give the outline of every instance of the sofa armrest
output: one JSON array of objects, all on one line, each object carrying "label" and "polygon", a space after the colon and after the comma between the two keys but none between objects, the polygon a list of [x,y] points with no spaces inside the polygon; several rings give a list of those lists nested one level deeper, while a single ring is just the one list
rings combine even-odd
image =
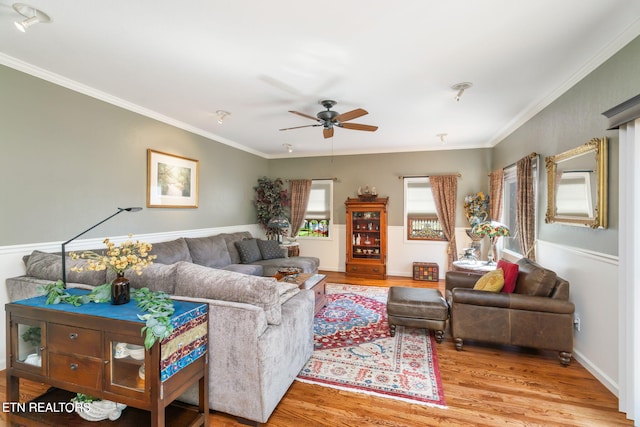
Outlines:
[{"label": "sofa armrest", "polygon": [[542,312],[558,314],[572,314],[575,309],[573,302],[545,297],[497,292],[482,291],[478,290],[459,288],[454,288],[451,293],[451,304],[462,304],[519,310],[523,311]]},{"label": "sofa armrest", "polygon": [[[43,279],[39,279],[29,276],[18,276],[20,277],[8,278],[6,280],[6,285],[8,297],[10,302],[13,302],[38,296],[43,295],[43,292],[40,291],[40,287],[47,285],[54,282],[53,280]],[[95,286],[77,283],[67,283],[67,288],[78,288],[92,290]]]},{"label": "sofa armrest", "polygon": [[[182,296],[171,296],[172,299],[209,304],[209,314],[210,330],[212,330],[211,325],[216,325],[215,329],[228,336],[233,328],[241,328],[243,332],[235,336],[239,336],[245,334],[258,337],[264,333],[268,326],[265,312],[262,308],[257,306],[246,303],[242,303],[211,299]],[[225,327],[225,323],[230,323],[230,328]]]},{"label": "sofa armrest", "polygon": [[447,271],[445,277],[445,288],[448,292],[456,288],[473,288],[478,279],[483,276],[480,274],[455,271]]},{"label": "sofa armrest", "polygon": [[510,304],[510,294],[499,292],[484,291],[458,287],[451,290],[451,296],[452,294],[451,303],[454,304],[463,304],[481,306],[486,306],[500,308],[509,308]]},{"label": "sofa armrest", "polygon": [[510,308],[517,310],[531,311],[561,314],[573,314],[575,310],[574,304],[570,301],[546,297],[515,294],[510,294]]}]

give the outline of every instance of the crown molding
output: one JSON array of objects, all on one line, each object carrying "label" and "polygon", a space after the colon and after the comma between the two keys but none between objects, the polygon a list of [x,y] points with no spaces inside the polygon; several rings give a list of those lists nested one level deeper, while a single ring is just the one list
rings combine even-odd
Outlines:
[{"label": "crown molding", "polygon": [[577,71],[556,89],[539,99],[531,103],[529,107],[525,109],[523,113],[516,117],[494,135],[488,142],[491,147],[495,146],[561,96],[618,52],[637,37],[640,35],[640,16],[632,23],[622,30],[619,35],[610,42],[604,46],[594,55]]},{"label": "crown molding", "polygon": [[0,52],[0,64],[68,89],[105,102],[158,121],[203,137],[213,141],[218,142],[263,158],[267,158],[266,154],[250,148],[236,142],[172,118],[118,97],[113,96],[109,94],[60,75],[38,67]]}]

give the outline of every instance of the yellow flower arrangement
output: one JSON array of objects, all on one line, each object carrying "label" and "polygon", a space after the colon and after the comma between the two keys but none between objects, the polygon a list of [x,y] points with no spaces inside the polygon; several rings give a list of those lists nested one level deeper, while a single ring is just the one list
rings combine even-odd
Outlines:
[{"label": "yellow flower arrangement", "polygon": [[491,239],[497,238],[503,236],[509,236],[509,229],[503,224],[493,221],[488,222],[484,222],[476,225],[473,229],[473,233],[480,236],[487,236]]},{"label": "yellow flower arrangement", "polygon": [[[132,235],[128,235],[130,239],[117,246],[107,238],[103,241],[107,248],[104,256],[92,251],[86,251],[80,254],[74,252],[70,252],[70,257],[75,260],[80,259],[87,259],[87,264],[86,269],[90,271],[99,271],[109,269],[121,275],[128,269],[133,270],[136,274],[141,275],[143,269],[152,264],[154,259],[156,259],[156,255],[148,255],[153,246],[149,243],[131,240]],[[83,271],[83,267],[72,267],[71,270],[79,272]]]},{"label": "yellow flower arrangement", "polygon": [[474,195],[467,195],[464,200],[464,204],[465,214],[471,226],[473,227],[489,219],[489,206],[490,198],[482,192],[478,192]]}]

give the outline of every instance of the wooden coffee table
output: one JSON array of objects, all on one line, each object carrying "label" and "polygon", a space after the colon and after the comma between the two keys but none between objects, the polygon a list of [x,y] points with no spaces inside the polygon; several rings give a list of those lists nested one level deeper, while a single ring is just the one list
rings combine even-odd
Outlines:
[{"label": "wooden coffee table", "polygon": [[300,289],[309,289],[314,291],[315,297],[314,315],[318,313],[318,311],[326,305],[325,288],[327,280],[326,279],[326,275],[320,274],[299,274],[294,276],[285,276],[278,280],[283,282],[294,283],[298,285]]}]

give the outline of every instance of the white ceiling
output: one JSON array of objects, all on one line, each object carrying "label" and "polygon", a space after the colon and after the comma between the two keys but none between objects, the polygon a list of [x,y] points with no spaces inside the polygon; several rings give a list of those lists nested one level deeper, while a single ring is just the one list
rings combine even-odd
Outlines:
[{"label": "white ceiling", "polygon": [[[25,34],[17,31],[12,22],[20,18],[7,0],[0,0],[0,63],[268,158],[300,156],[491,147],[534,115],[640,33],[640,0],[408,0],[393,2],[378,0],[346,0],[331,3],[288,0],[185,0],[85,0],[25,0],[51,16],[53,23],[32,25]],[[339,101],[333,109],[341,113],[362,107],[370,113],[351,122],[380,126],[377,132],[336,129],[333,139],[323,139],[321,126],[279,132],[280,128],[314,124],[311,120],[287,112],[292,109],[313,116],[322,109],[321,98]],[[467,81],[473,84],[456,103],[451,85]],[[216,122],[215,110],[232,112],[221,125]],[[287,153],[282,144],[292,144],[293,153]],[[441,143],[438,133],[448,134]]]}]

